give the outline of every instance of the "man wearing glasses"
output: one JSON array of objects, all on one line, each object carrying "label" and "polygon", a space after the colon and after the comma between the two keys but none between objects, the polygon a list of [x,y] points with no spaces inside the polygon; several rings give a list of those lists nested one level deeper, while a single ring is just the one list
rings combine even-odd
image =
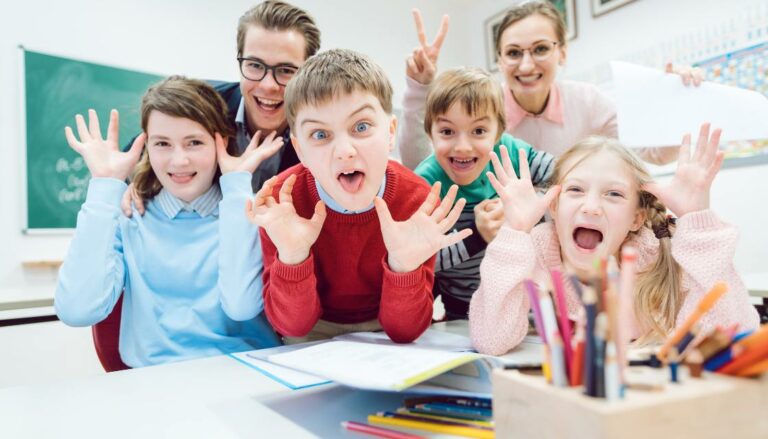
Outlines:
[{"label": "man wearing glasses", "polygon": [[284,98],[285,86],[307,59],[318,51],[320,46],[320,32],[311,16],[304,10],[280,1],[266,1],[247,11],[239,20],[237,36],[237,53],[240,70],[240,83],[221,84],[216,88],[228,104],[230,118],[234,120],[237,128],[236,150],[238,154],[245,150],[254,134],[260,130],[262,138],[275,130],[284,140],[284,146],[277,153],[260,164],[253,176],[253,188],[256,192],[266,180],[283,170],[298,163],[298,159],[290,142],[289,131],[284,109]]},{"label": "man wearing glasses", "polygon": [[[276,153],[262,162],[253,174],[252,184],[254,192],[260,188],[264,181],[299,162],[290,140],[289,129],[284,110],[284,98],[285,86],[307,59],[318,51],[320,46],[320,32],[313,19],[306,11],[282,1],[267,0],[245,12],[239,19],[237,34],[237,60],[239,64],[240,82],[218,83],[215,88],[227,103],[229,119],[236,125],[237,135],[230,139],[229,152],[239,155],[246,149],[254,135],[259,131],[262,139],[274,131],[284,139],[283,147]],[[126,216],[131,216],[131,202],[142,216],[144,212],[143,200],[132,190],[127,190],[121,204],[122,209]]]}]

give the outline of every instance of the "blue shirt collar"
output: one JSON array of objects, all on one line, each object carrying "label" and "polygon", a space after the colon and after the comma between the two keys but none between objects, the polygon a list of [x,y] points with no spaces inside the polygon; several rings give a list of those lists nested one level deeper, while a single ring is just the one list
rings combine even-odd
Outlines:
[{"label": "blue shirt collar", "polygon": [[[336,212],[344,214],[358,214],[366,212],[374,208],[373,203],[365,208],[358,210],[348,210],[344,208],[339,204],[324,190],[315,178],[315,183],[320,199],[324,202],[327,207]],[[382,198],[386,187],[386,174],[385,174],[377,196]]]},{"label": "blue shirt collar", "polygon": [[167,190],[164,187],[155,198],[160,209],[169,219],[175,218],[181,211],[196,212],[202,217],[210,215],[218,215],[218,204],[222,198],[222,194],[218,184],[213,184],[206,192],[191,202],[187,203],[174,196]]}]

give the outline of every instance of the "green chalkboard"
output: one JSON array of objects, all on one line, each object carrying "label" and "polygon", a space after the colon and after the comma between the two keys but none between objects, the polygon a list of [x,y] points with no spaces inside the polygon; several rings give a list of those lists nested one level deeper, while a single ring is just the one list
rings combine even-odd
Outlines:
[{"label": "green chalkboard", "polygon": [[110,110],[115,107],[120,113],[120,144],[124,146],[139,130],[139,110],[141,97],[148,86],[160,80],[161,76],[54,56],[21,49],[23,53],[24,91],[24,111],[26,147],[26,231],[75,228],[77,212],[84,201],[90,176],[84,162],[77,153],[70,149],[64,137],[64,127],[68,125],[74,127],[74,116],[79,113],[87,116],[88,109],[93,108],[98,113],[104,136],[108,123]]}]

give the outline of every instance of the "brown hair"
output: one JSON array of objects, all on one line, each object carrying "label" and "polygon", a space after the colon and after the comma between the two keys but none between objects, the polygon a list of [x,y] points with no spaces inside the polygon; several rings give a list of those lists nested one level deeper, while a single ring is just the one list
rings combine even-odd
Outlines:
[{"label": "brown hair", "polygon": [[[158,111],[169,116],[188,119],[198,123],[212,136],[218,133],[225,138],[235,135],[235,129],[228,119],[227,106],[221,96],[209,85],[202,81],[186,78],[182,76],[171,76],[149,88],[142,98],[141,111],[141,128],[146,134],[150,114],[154,111]],[[148,151],[146,149],[135,169],[132,181],[138,195],[145,200],[152,198],[159,193],[162,187],[150,164]],[[218,183],[219,173],[218,169],[213,183]]]},{"label": "brown hair", "polygon": [[[668,221],[666,207],[652,194],[639,188],[653,179],[637,156],[614,139],[596,136],[591,136],[578,143],[559,157],[550,181],[554,184],[560,184],[567,174],[586,158],[602,151],[612,152],[624,161],[636,177],[635,183],[639,194],[639,207],[645,211],[645,222],[643,226],[653,230],[664,230],[664,234],[657,234],[659,241],[659,254],[655,262],[645,271],[638,273],[633,305],[636,317],[644,333],[641,341],[646,341],[656,336],[665,338],[674,326],[677,315],[682,305],[683,293],[680,280],[681,268],[671,255],[671,236],[674,232],[674,225]],[[639,232],[630,232],[630,236]]]},{"label": "brown hair", "polygon": [[460,102],[466,113],[473,117],[488,114],[497,121],[498,125],[495,141],[498,142],[506,126],[503,90],[500,84],[496,81],[484,70],[477,68],[458,67],[441,73],[431,84],[427,95],[424,128],[428,135],[431,135],[431,128],[437,117],[446,113],[455,102]]},{"label": "brown hair", "polygon": [[346,49],[333,49],[321,53],[312,57],[301,67],[296,75],[288,84],[285,91],[285,113],[292,132],[298,111],[306,105],[318,105],[344,94],[350,94],[356,91],[366,92],[375,96],[379,101],[384,111],[391,115],[392,109],[392,98],[393,90],[391,84],[382,68],[365,55]]},{"label": "brown hair", "polygon": [[496,55],[501,55],[501,36],[506,29],[515,23],[533,15],[540,15],[550,20],[553,26],[557,39],[558,46],[562,48],[566,47],[566,26],[561,13],[550,1],[542,0],[530,1],[514,6],[507,12],[499,26],[495,36],[494,34]]},{"label": "brown hair", "polygon": [[321,42],[320,31],[311,15],[302,9],[281,1],[267,0],[250,9],[243,14],[238,21],[237,40],[237,55],[242,57],[247,30],[251,26],[259,26],[268,30],[286,31],[294,30],[303,35],[305,42],[305,58],[309,58],[319,50]]}]

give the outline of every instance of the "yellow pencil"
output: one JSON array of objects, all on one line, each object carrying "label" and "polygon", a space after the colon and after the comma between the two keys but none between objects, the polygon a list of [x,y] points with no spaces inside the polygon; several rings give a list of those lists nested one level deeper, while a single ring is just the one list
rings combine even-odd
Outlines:
[{"label": "yellow pencil", "polygon": [[368,415],[368,422],[372,424],[386,425],[432,432],[449,434],[459,436],[484,439],[494,439],[494,431],[476,429],[471,427],[444,425],[433,423],[402,419],[376,415]]},{"label": "yellow pencil", "polygon": [[477,426],[482,427],[488,427],[493,428],[495,423],[491,422],[481,421],[476,421],[467,419],[453,418],[444,416],[440,416],[422,413],[416,413],[412,412],[407,409],[400,408],[396,410],[396,413],[404,414],[406,415],[423,418],[427,421],[431,419],[439,421],[446,421],[462,423],[469,425]]}]

